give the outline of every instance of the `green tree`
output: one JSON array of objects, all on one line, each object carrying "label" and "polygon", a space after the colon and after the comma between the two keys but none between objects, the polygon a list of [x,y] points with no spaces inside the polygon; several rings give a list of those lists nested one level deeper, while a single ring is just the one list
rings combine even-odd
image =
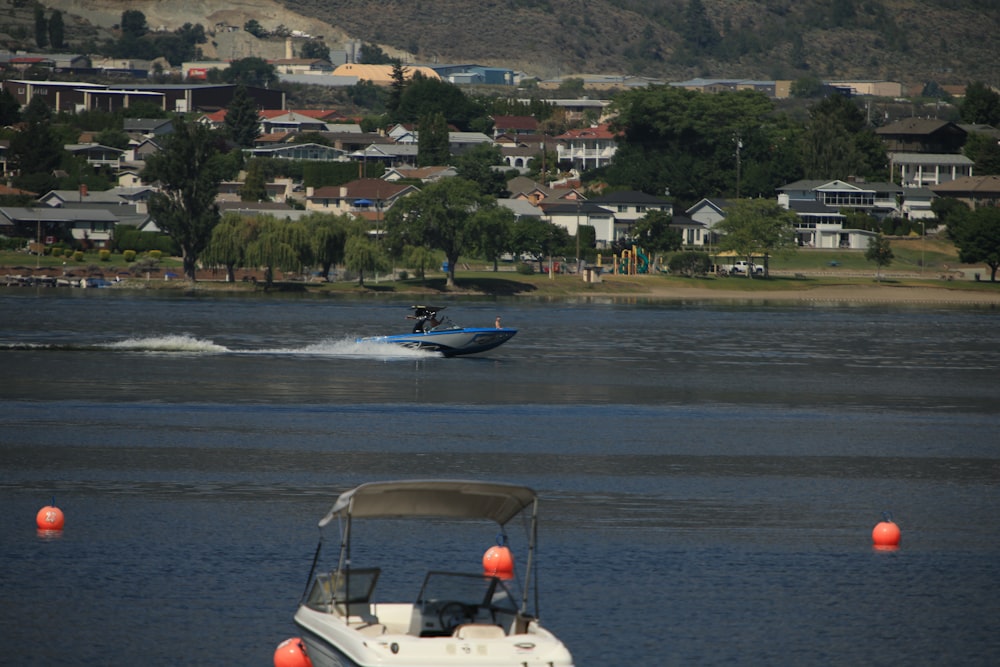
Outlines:
[{"label": "green tree", "polygon": [[651,86],[641,89],[629,90],[616,96],[612,107],[617,116],[611,128],[619,133],[618,149],[611,165],[601,175],[610,183],[660,196],[668,189],[680,203],[693,203],[707,196],[716,197],[735,191],[737,179],[736,139],[743,142],[740,157],[743,165],[773,161],[775,151],[787,150],[780,146],[779,133],[785,130],[772,119],[773,103],[760,93],[745,91],[710,94],[691,91],[671,86]]},{"label": "green tree", "polygon": [[983,124],[995,126],[1000,124],[1000,95],[985,83],[977,81],[969,84],[966,88],[964,99],[959,106],[960,115],[963,121],[970,124]]},{"label": "green tree", "polygon": [[668,266],[670,272],[682,275],[686,277],[693,277],[697,275],[703,276],[707,274],[711,267],[711,261],[709,255],[704,252],[687,251],[675,254],[670,259]]},{"label": "green tree", "polygon": [[256,57],[249,57],[232,61],[227,69],[222,72],[222,79],[229,83],[242,84],[248,87],[269,88],[278,83],[275,67],[262,58]]},{"label": "green tree", "polygon": [[894,257],[889,239],[880,234],[877,236],[870,238],[865,254],[865,259],[876,263],[876,280],[880,282],[881,278],[881,267],[890,265]]},{"label": "green tree", "polygon": [[65,27],[62,12],[56,9],[49,18],[48,25],[49,40],[53,49],[62,49],[66,46],[65,41]]},{"label": "green tree", "polygon": [[501,206],[489,206],[477,211],[473,221],[476,227],[474,247],[475,251],[486,260],[492,262],[494,272],[498,272],[498,264],[500,256],[509,251],[511,244],[511,238],[516,217],[511,209]]},{"label": "green tree", "polygon": [[267,32],[256,19],[249,19],[243,26],[244,31],[258,38],[262,38],[267,36]]},{"label": "green tree", "polygon": [[632,240],[647,250],[656,253],[670,252],[679,249],[682,245],[683,240],[680,232],[670,227],[673,218],[669,212],[658,210],[651,210],[637,220],[632,231]]},{"label": "green tree", "polygon": [[41,96],[34,96],[22,113],[22,119],[27,124],[24,130],[14,135],[10,141],[10,168],[18,175],[12,180],[15,187],[42,194],[56,187],[56,179],[53,173],[59,166],[64,156],[63,143],[58,136],[52,126],[52,111]]},{"label": "green tree", "polygon": [[174,121],[174,130],[165,140],[163,150],[148,157],[142,175],[143,180],[150,183],[158,182],[162,190],[151,196],[148,205],[149,211],[157,226],[171,236],[181,248],[185,275],[191,280],[195,280],[198,257],[210,240],[213,229],[219,220],[218,206],[215,202],[224,167],[221,151],[225,141],[221,133],[179,117]]},{"label": "green tree", "polygon": [[248,202],[261,202],[269,200],[266,188],[267,173],[265,161],[260,159],[251,159],[247,166],[246,176],[242,185],[239,189],[239,193],[241,201]]},{"label": "green tree", "polygon": [[318,59],[330,61],[330,48],[321,40],[307,40],[303,45],[300,52],[300,57],[306,59]]},{"label": "green tree", "polygon": [[451,289],[455,286],[455,270],[460,254],[474,249],[478,240],[475,215],[482,209],[497,205],[495,200],[480,194],[475,183],[459,178],[449,178],[432,183],[421,191],[397,201],[389,210],[386,216],[386,228],[391,244],[395,247],[422,246],[443,251],[448,263],[446,286]]},{"label": "green tree", "polygon": [[394,59],[383,51],[378,45],[370,43],[363,43],[360,48],[357,60],[360,64],[397,64],[401,62]]},{"label": "green tree", "polygon": [[222,217],[218,225],[213,228],[210,240],[202,257],[205,264],[213,266],[223,265],[226,270],[226,282],[235,282],[235,269],[245,265],[245,255],[247,247],[252,239],[256,229],[253,221],[233,212],[227,212]]},{"label": "green tree", "polygon": [[684,44],[690,53],[700,56],[713,54],[720,42],[721,38],[708,17],[706,9],[700,0],[689,0],[683,13],[682,19]]},{"label": "green tree", "polygon": [[236,87],[224,119],[224,127],[229,137],[242,148],[251,148],[260,135],[260,124],[259,107],[257,103],[248,93],[244,84]]},{"label": "green tree", "polygon": [[991,282],[995,282],[1000,260],[1000,208],[993,206],[984,206],[968,213],[950,218],[948,233],[958,248],[960,261],[969,264],[983,262],[990,268]]},{"label": "green tree", "polygon": [[108,128],[101,131],[95,135],[95,141],[99,144],[124,150],[128,148],[130,142],[130,138],[122,129],[116,128]]},{"label": "green tree", "polygon": [[450,147],[448,127],[444,115],[440,112],[435,112],[421,118],[419,125],[417,166],[433,166],[446,165],[450,160]]},{"label": "green tree", "polygon": [[386,102],[386,109],[392,118],[397,119],[397,115],[400,109],[403,94],[407,86],[407,68],[405,68],[400,60],[397,59],[392,62],[391,82],[388,96]]},{"label": "green tree", "polygon": [[120,26],[123,38],[129,38],[138,39],[144,36],[148,31],[147,21],[144,13],[138,10],[124,10],[121,16]]},{"label": "green tree", "polygon": [[297,223],[276,220],[273,216],[260,216],[257,220],[257,229],[253,239],[246,245],[245,258],[247,265],[263,267],[265,272],[265,284],[270,287],[273,283],[275,268],[287,272],[301,272],[303,264],[302,258],[309,252],[308,236],[303,226]]},{"label": "green tree", "polygon": [[809,178],[845,178],[849,176],[862,176],[870,178],[882,178],[886,176],[887,159],[884,144],[866,124],[865,116],[854,102],[841,94],[829,95],[810,109],[810,119],[802,137],[801,146],[804,177]]},{"label": "green tree", "polygon": [[[412,77],[402,90],[398,107],[391,113],[395,122],[413,122],[437,112],[443,114],[448,124],[453,124],[463,131],[468,131],[475,119],[487,115],[482,104],[467,97],[459,87],[447,82],[422,76],[418,74]],[[395,81],[389,95],[395,95]]]},{"label": "green tree", "polygon": [[344,260],[345,244],[349,231],[353,228],[354,224],[349,214],[335,215],[320,213],[313,213],[300,220],[306,227],[310,240],[311,246],[312,262],[319,267],[321,276],[328,281],[331,267]]},{"label": "green tree", "polygon": [[364,279],[365,273],[375,273],[388,270],[388,259],[385,252],[376,241],[363,234],[357,234],[349,237],[346,241],[344,251],[344,263],[347,268],[358,273],[360,286],[364,286]]},{"label": "green tree", "polygon": [[[795,224],[799,217],[794,212],[784,209],[775,200],[757,199],[741,199],[733,202],[726,208],[725,217],[714,226],[722,234],[719,244],[720,250],[733,251],[744,258],[748,264],[754,264],[756,257],[764,257],[764,274],[766,278],[769,274],[769,259],[772,254],[792,251],[795,247]],[[752,279],[755,272],[747,270],[747,278]]]},{"label": "green tree", "polygon": [[503,165],[503,158],[499,148],[492,144],[484,142],[458,156],[455,161],[456,174],[460,177],[477,183],[482,194],[498,197],[504,196],[507,191],[507,182],[504,173],[494,167]]},{"label": "green tree", "polygon": [[983,175],[1000,174],[1000,146],[994,138],[986,134],[973,132],[968,135],[966,142],[962,149],[965,156],[974,161],[974,170],[977,175]]},{"label": "green tree", "polygon": [[21,116],[20,105],[16,98],[5,87],[0,92],[0,127],[12,126],[21,121]]},{"label": "green tree", "polygon": [[534,216],[522,216],[514,223],[511,235],[511,250],[516,254],[531,254],[537,259],[539,271],[542,270],[544,258],[554,255],[558,249],[563,248],[569,245],[569,235],[567,229]]},{"label": "green tree", "polygon": [[44,14],[44,8],[40,6],[36,6],[34,11],[35,31],[35,43],[38,48],[43,49],[48,46],[48,23]]}]

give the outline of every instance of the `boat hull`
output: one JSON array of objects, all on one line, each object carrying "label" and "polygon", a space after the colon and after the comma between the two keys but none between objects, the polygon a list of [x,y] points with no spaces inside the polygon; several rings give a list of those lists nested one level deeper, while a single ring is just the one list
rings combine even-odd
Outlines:
[{"label": "boat hull", "polygon": [[427,332],[371,337],[358,339],[358,342],[394,344],[410,348],[438,352],[448,357],[480,353],[493,349],[509,340],[517,333],[517,329],[505,328],[457,328],[453,329],[435,330]]}]

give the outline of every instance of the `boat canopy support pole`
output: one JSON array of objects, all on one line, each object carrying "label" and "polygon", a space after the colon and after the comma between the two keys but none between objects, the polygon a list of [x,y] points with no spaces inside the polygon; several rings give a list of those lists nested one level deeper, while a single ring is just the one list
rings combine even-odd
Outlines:
[{"label": "boat canopy support pole", "polygon": [[527,612],[529,594],[533,585],[534,593],[534,608],[536,616],[539,616],[538,601],[538,593],[537,576],[533,581],[533,564],[537,538],[538,499],[536,497],[532,504],[530,524],[530,531],[526,569],[523,594],[522,595],[522,614]]},{"label": "boat canopy support pole", "polygon": [[305,589],[300,599],[300,605],[305,599],[309,592],[323,544],[323,538],[322,529],[320,529],[319,539],[312,563],[306,583]]}]

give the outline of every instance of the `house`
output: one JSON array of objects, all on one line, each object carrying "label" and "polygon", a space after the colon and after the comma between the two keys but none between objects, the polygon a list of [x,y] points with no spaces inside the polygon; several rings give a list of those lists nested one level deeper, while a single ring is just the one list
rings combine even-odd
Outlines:
[{"label": "house", "polygon": [[553,201],[570,202],[584,199],[581,193],[576,187],[565,187],[559,188],[546,186],[522,175],[508,181],[507,188],[511,199],[519,199],[527,201],[536,207],[543,201],[551,200]]},{"label": "house", "polygon": [[378,178],[365,178],[355,180],[339,186],[326,186],[318,188],[307,187],[306,192],[306,210],[336,213],[361,213],[369,211],[381,212],[389,208],[400,198],[417,191],[415,186],[389,182]]},{"label": "house", "polygon": [[539,206],[543,212],[545,219],[554,224],[565,228],[571,236],[576,236],[580,226],[590,226],[594,228],[598,247],[606,247],[618,238],[616,234],[616,222],[614,214],[606,208],[586,200],[573,201],[556,201],[542,202]]},{"label": "house", "polygon": [[557,157],[559,163],[569,163],[571,167],[581,171],[603,167],[609,164],[616,153],[617,147],[615,136],[606,124],[587,128],[570,130],[558,136]]},{"label": "house", "polygon": [[611,240],[631,236],[633,227],[636,221],[651,211],[661,211],[672,217],[673,212],[673,204],[667,199],[636,191],[619,191],[593,198],[588,201],[602,207],[614,214],[615,222],[615,233]]},{"label": "house", "polygon": [[938,197],[930,188],[922,187],[912,187],[905,190],[901,203],[901,210],[904,217],[911,220],[917,220],[936,219],[936,214],[932,209],[933,200]]},{"label": "house", "polygon": [[879,219],[900,215],[899,199],[903,196],[903,189],[894,183],[830,181],[806,179],[794,182],[778,188],[779,202],[788,209],[787,201],[816,201],[837,210],[846,209],[870,215]]},{"label": "house", "polygon": [[405,167],[391,167],[387,169],[381,178],[386,181],[395,182],[402,180],[418,180],[424,183],[429,183],[437,181],[443,178],[453,177],[457,175],[456,171],[453,167],[447,166]]},{"label": "house", "polygon": [[964,202],[974,209],[986,206],[1000,206],[1000,175],[988,175],[984,176],[970,176],[961,178],[938,185],[929,187],[938,197],[946,197],[958,199]]},{"label": "house", "polygon": [[701,235],[693,235],[689,241],[688,234],[684,234],[685,245],[700,246],[711,246],[718,243],[719,234],[714,231],[715,225],[725,217],[725,210],[729,204],[728,199],[718,198],[712,199],[704,198],[684,211],[688,219],[700,226]]},{"label": "house", "polygon": [[486,134],[479,132],[473,132],[449,131],[449,150],[452,156],[459,156],[481,144],[488,144],[492,145],[492,139]]},{"label": "house", "polygon": [[493,117],[494,125],[494,139],[502,134],[507,134],[516,136],[525,135],[533,135],[537,134],[539,125],[538,120],[531,116],[503,115],[498,115]]},{"label": "house", "polygon": [[0,207],[0,223],[9,230],[8,234],[26,238],[41,238],[44,243],[50,244],[68,236],[83,245],[95,248],[108,247],[113,237],[114,228],[120,222],[120,218],[104,208],[90,208],[46,207]]},{"label": "house", "polygon": [[125,118],[123,121],[123,130],[126,134],[133,135],[140,135],[151,138],[164,136],[173,132],[173,120],[168,118]]},{"label": "house", "polygon": [[974,162],[965,156],[960,154],[899,153],[889,153],[892,177],[897,177],[904,188],[921,188],[936,185],[967,176],[973,175]]},{"label": "house", "polygon": [[322,59],[292,58],[284,58],[269,61],[277,73],[295,75],[321,75],[333,73],[334,68],[329,61]]},{"label": "house", "polygon": [[300,144],[290,143],[281,143],[270,146],[258,146],[243,149],[243,153],[249,157],[255,157],[294,160],[337,161],[348,161],[347,153],[342,150],[321,144],[313,143],[304,143]]},{"label": "house", "polygon": [[875,129],[876,134],[884,141],[889,153],[923,153],[938,154],[959,153],[966,140],[968,134],[955,123],[938,119],[906,118]]},{"label": "house", "polygon": [[350,154],[353,160],[365,162],[372,161],[383,163],[387,168],[391,166],[405,166],[416,167],[419,147],[415,144],[393,144],[372,144],[361,150]]},{"label": "house", "polygon": [[94,143],[86,144],[70,144],[64,145],[64,149],[70,153],[75,157],[81,157],[85,159],[88,164],[96,168],[105,167],[116,169],[119,167],[124,158],[125,150]]}]

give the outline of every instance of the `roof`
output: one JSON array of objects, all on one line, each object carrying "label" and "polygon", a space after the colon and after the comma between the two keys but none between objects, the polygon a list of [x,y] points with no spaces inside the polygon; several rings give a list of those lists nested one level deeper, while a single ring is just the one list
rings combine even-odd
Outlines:
[{"label": "roof", "polygon": [[965,131],[958,127],[955,123],[938,119],[912,118],[906,118],[875,129],[876,134],[895,135],[927,135],[935,133],[943,129],[949,128],[965,135]]},{"label": "roof", "polygon": [[640,191],[617,191],[601,196],[592,198],[591,201],[603,204],[627,204],[654,205],[665,205],[671,203],[666,199],[654,196]]},{"label": "roof", "polygon": [[1000,194],[1000,175],[987,175],[983,176],[969,176],[960,178],[938,185],[929,187],[931,190],[939,195],[943,193],[969,193],[992,194]]},{"label": "roof", "polygon": [[891,153],[891,160],[896,163],[917,164],[942,165],[974,165],[974,161],[963,155],[959,154],[937,154],[905,153],[902,152],[898,153]]},{"label": "roof", "polygon": [[586,128],[569,130],[555,138],[562,140],[584,139],[597,140],[611,140],[615,138],[615,134],[611,132],[608,125],[604,124],[599,126]]},{"label": "roof", "polygon": [[411,480],[405,481],[367,483],[341,494],[331,509],[318,523],[321,528],[337,517],[370,518],[417,517],[434,517],[468,519],[488,519],[503,525],[537,500],[536,494],[531,488],[508,484],[453,480]]},{"label": "roof", "polygon": [[[349,76],[375,83],[389,84],[393,82],[393,65],[380,65],[349,63],[340,65],[333,71],[332,76],[339,77]],[[411,79],[415,73],[419,72],[429,79],[442,80],[437,72],[429,67],[409,65],[403,65],[404,79]]]}]

